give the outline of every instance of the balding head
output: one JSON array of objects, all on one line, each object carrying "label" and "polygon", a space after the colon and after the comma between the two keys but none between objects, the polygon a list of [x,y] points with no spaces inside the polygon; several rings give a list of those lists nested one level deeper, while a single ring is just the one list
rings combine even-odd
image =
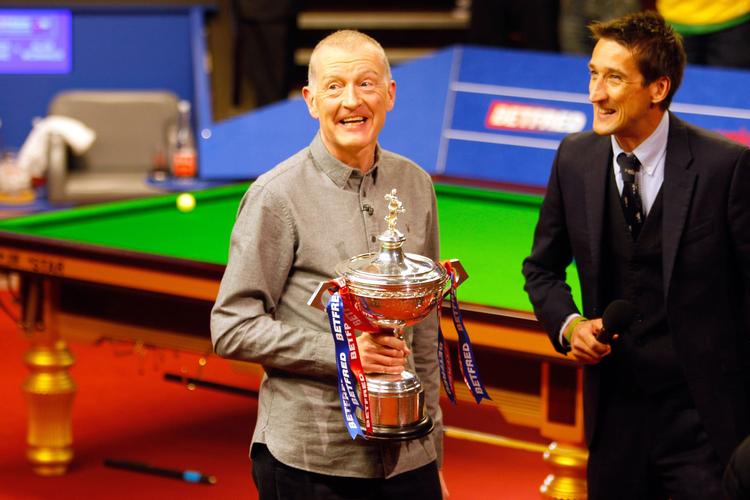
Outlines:
[{"label": "balding head", "polygon": [[381,56],[385,71],[385,77],[387,82],[392,78],[390,66],[384,50],[380,43],[371,37],[363,33],[353,30],[339,30],[329,35],[320,41],[315,47],[311,55],[308,67],[308,86],[314,89],[316,81],[316,74],[318,57],[322,49],[329,48],[334,48],[344,50],[348,50],[365,45],[371,46]]}]

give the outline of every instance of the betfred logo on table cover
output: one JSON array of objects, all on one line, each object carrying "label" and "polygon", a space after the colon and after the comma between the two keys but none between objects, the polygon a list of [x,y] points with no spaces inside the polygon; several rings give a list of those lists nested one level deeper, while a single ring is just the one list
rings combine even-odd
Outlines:
[{"label": "betfred logo on table cover", "polygon": [[485,123],[486,128],[525,131],[563,133],[571,133],[583,130],[586,124],[586,116],[583,112],[579,111],[502,101],[493,101],[490,106]]}]

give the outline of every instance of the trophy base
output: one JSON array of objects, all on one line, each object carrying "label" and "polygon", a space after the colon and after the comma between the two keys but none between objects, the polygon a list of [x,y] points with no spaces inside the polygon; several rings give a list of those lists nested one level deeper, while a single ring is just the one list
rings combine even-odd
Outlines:
[{"label": "trophy base", "polygon": [[368,440],[381,441],[400,441],[420,438],[426,436],[434,430],[434,423],[429,416],[425,416],[423,419],[416,423],[401,427],[381,426],[373,426],[373,432],[365,434]]},{"label": "trophy base", "polygon": [[[432,420],[427,415],[424,408],[424,391],[416,374],[406,370],[398,374],[368,374],[367,381],[370,412],[373,432],[366,433],[367,439],[392,440],[407,440],[419,438],[429,433],[434,427]],[[362,411],[357,409],[357,417],[362,424],[364,419]],[[360,399],[362,395],[361,389],[359,393]]]}]

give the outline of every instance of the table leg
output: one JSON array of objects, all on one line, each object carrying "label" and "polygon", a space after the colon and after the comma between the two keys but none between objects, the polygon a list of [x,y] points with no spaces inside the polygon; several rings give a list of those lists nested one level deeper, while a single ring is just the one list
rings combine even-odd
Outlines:
[{"label": "table leg", "polygon": [[587,499],[586,468],[588,453],[579,446],[573,446],[552,442],[544,454],[544,459],[552,470],[540,487],[541,497],[562,500]]},{"label": "table leg", "polygon": [[36,473],[47,476],[64,474],[73,457],[72,438],[72,407],[76,389],[68,370],[74,364],[74,359],[65,342],[60,338],[56,320],[58,293],[56,284],[39,276],[26,275],[22,277],[21,293],[22,299],[22,328],[32,344],[24,357],[30,373],[22,388],[27,396],[28,411],[27,457]]},{"label": "table leg", "polygon": [[562,500],[587,499],[586,469],[588,454],[583,443],[583,416],[582,371],[580,367],[552,363],[544,361],[542,365],[542,424],[541,431],[542,435],[555,439],[544,452],[544,460],[552,470],[540,487],[541,497]]}]

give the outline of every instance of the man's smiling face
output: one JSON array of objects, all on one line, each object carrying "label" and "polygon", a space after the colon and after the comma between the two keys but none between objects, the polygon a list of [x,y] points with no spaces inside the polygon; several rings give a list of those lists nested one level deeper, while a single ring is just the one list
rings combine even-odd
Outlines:
[{"label": "man's smiling face", "polygon": [[310,114],[320,122],[321,137],[329,152],[342,162],[365,171],[371,168],[378,136],[385,122],[386,113],[392,109],[395,101],[395,82],[389,79],[382,55],[375,47],[364,43],[345,49],[333,46],[321,48],[312,64],[315,64],[314,81],[302,90]]},{"label": "man's smiling face", "polygon": [[651,134],[662,115],[663,111],[659,105],[665,95],[664,88],[669,89],[668,79],[663,77],[649,84],[644,84],[644,78],[639,69],[634,55],[631,50],[613,40],[601,39],[597,43],[593,51],[589,66],[590,73],[589,98],[593,105],[594,118],[593,129],[598,135],[615,135],[620,145],[629,151],[633,149]]}]

